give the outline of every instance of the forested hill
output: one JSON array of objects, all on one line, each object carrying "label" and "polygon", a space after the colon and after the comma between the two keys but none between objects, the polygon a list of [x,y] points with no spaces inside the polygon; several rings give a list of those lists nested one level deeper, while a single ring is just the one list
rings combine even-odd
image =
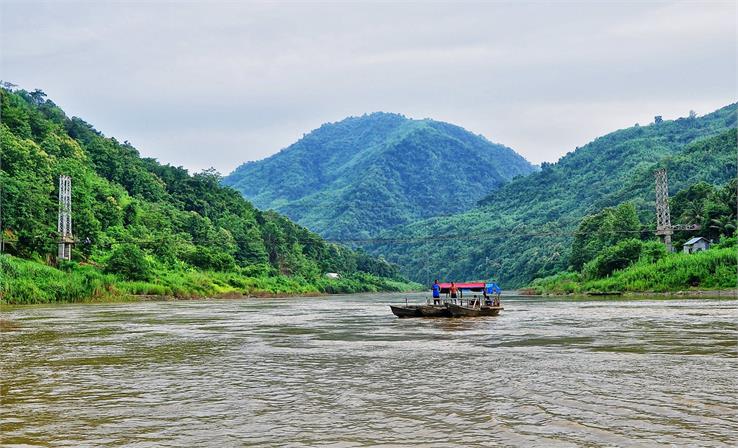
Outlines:
[{"label": "forested hill", "polygon": [[[275,213],[258,211],[235,190],[220,185],[220,177],[211,171],[190,175],[185,169],[161,164],[152,159],[142,158],[130,144],[106,137],[80,118],[70,118],[40,91],[29,92],[0,89],[1,117],[0,131],[2,202],[2,227],[6,252],[19,258],[53,261],[57,240],[57,178],[61,173],[72,176],[73,231],[78,243],[74,251],[75,261],[126,281],[149,281],[162,287],[157,290],[170,294],[187,293],[207,282],[213,287],[199,292],[245,288],[243,278],[269,277],[300,278],[315,286],[327,271],[349,275],[362,272],[389,277],[396,277],[396,268],[387,263],[324,241],[319,236]],[[38,290],[38,283],[16,270],[14,284],[0,284],[6,288],[15,285],[14,295],[35,300],[49,291]],[[196,272],[216,272],[234,274],[228,281],[196,276]],[[275,293],[292,287],[270,281]],[[109,289],[115,287],[114,280],[104,279],[100,283]],[[191,284],[173,285],[186,277]],[[321,283],[316,289],[331,289]],[[46,278],[54,274],[39,275]]]},{"label": "forested hill", "polygon": [[495,276],[508,286],[521,286],[536,277],[552,274],[567,269],[573,232],[583,216],[626,201],[634,202],[643,222],[654,228],[654,169],[666,166],[669,170],[671,195],[699,181],[722,185],[736,174],[736,105],[732,104],[707,115],[660,121],[646,126],[635,126],[608,134],[564,156],[556,164],[543,164],[541,171],[516,179],[482,199],[478,208],[453,216],[427,220],[399,228],[380,236],[388,242],[371,247],[372,251],[398,263],[417,280],[426,280],[428,276],[449,279],[480,279]]},{"label": "forested hill", "polygon": [[466,210],[490,191],[496,189],[516,176],[531,173],[534,168],[522,157],[509,148],[489,141],[451,124],[430,120],[413,120],[397,114],[374,113],[323,125],[292,145],[267,159],[242,165],[224,179],[224,183],[239,190],[259,207],[274,209],[328,238],[362,239],[371,237],[384,230],[424,218]]}]

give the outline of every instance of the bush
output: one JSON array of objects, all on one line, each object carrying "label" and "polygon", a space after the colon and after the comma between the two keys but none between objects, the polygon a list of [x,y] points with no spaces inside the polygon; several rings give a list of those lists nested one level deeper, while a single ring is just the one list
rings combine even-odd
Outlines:
[{"label": "bush", "polygon": [[718,248],[724,249],[722,248],[733,248],[737,247],[738,237],[734,236],[731,237],[723,237],[718,243],[713,246],[713,248],[717,249]]},{"label": "bush", "polygon": [[[617,270],[624,269],[639,260],[644,244],[644,243],[636,239],[629,239],[620,242],[604,250],[599,255],[589,262],[585,264],[583,271],[585,278],[589,279],[602,278],[608,276]],[[649,246],[649,256],[654,256],[658,252],[651,246]]]},{"label": "bush", "polygon": [[119,275],[127,280],[136,280],[143,281],[148,280],[152,277],[153,273],[152,267],[145,254],[138,246],[131,244],[124,244],[116,247],[112,252],[106,263],[105,272],[111,273]]},{"label": "bush", "polygon": [[189,264],[202,269],[218,271],[230,271],[235,269],[235,261],[234,257],[227,253],[212,248],[201,246],[197,246],[185,254],[185,259]]}]

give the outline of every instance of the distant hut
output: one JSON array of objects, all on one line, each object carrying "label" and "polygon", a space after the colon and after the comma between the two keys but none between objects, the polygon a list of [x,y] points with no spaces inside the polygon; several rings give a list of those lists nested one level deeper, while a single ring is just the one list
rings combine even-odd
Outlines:
[{"label": "distant hut", "polygon": [[683,253],[693,253],[706,250],[710,248],[710,242],[706,238],[702,237],[694,237],[687,241],[683,246]]}]

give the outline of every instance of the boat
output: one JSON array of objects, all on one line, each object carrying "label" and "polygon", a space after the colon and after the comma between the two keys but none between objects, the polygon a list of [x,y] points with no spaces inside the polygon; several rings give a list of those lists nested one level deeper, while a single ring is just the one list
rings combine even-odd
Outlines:
[{"label": "boat", "polygon": [[390,305],[391,310],[393,314],[400,318],[422,317],[420,310],[420,305]]},{"label": "boat", "polygon": [[447,308],[443,305],[437,305],[424,304],[420,305],[390,305],[393,314],[400,318],[429,317],[451,317],[451,316]]},{"label": "boat", "polygon": [[484,305],[480,306],[468,305],[462,305],[451,303],[445,303],[446,307],[451,317],[467,317],[490,316],[497,316],[504,308],[500,306],[492,306]]},{"label": "boat", "polygon": [[[454,284],[458,289],[458,298],[449,299],[447,294],[447,300],[435,299],[432,305],[430,301],[425,304],[408,304],[405,298],[405,305],[390,305],[393,314],[400,318],[409,318],[426,317],[430,318],[441,317],[463,317],[486,316],[497,316],[504,308],[499,305],[499,295],[501,290],[496,283],[472,282]],[[470,299],[465,300],[463,296],[465,291],[475,293],[486,293],[490,295],[489,301],[485,304],[482,297],[475,295]],[[439,283],[441,293],[449,294],[451,283]],[[491,295],[497,294],[498,298],[492,301]]]}]

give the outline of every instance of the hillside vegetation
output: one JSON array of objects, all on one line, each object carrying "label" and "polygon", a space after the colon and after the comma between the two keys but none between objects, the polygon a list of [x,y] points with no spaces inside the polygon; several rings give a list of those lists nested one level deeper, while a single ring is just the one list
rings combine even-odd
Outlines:
[{"label": "hillside vegetation", "polygon": [[[453,216],[424,220],[383,233],[380,237],[383,241],[370,247],[370,251],[400,264],[406,274],[419,281],[434,277],[449,279],[482,279],[495,277],[508,287],[524,286],[534,278],[552,275],[567,269],[570,263],[573,234],[584,216],[627,201],[632,203],[641,222],[652,229],[655,225],[654,210],[654,169],[668,167],[671,195],[701,181],[722,185],[736,175],[736,105],[732,104],[702,117],[693,116],[620,130],[602,137],[564,156],[555,164],[544,163],[540,172],[517,178],[479,201],[479,207]],[[680,223],[680,215],[675,215],[672,222]]]},{"label": "hillside vegetation", "polygon": [[[540,294],[573,294],[589,292],[653,292],[682,291],[692,289],[709,289],[734,288],[738,287],[736,279],[738,262],[735,237],[714,248],[693,254],[677,253],[668,254],[664,252],[657,260],[646,257],[637,258],[633,263],[602,278],[593,277],[577,272],[566,272],[532,281],[531,289]],[[659,243],[655,243],[651,248],[664,247]]]},{"label": "hillside vegetation", "polygon": [[424,218],[466,210],[490,191],[496,189],[516,176],[532,172],[534,167],[511,149],[494,143],[451,124],[430,120],[412,120],[396,114],[376,113],[321,126],[291,146],[264,160],[244,164],[224,179],[224,184],[233,186],[259,207],[274,209],[327,238],[355,240],[369,238],[384,230]]},{"label": "hillside vegetation", "polygon": [[670,206],[674,217],[684,223],[700,225],[699,235],[718,243],[705,252],[690,254],[682,253],[682,244],[696,232],[675,232],[676,253],[667,253],[665,246],[657,240],[651,231],[644,231],[633,204],[627,203],[584,217],[580,223],[572,244],[568,271],[533,281],[531,288],[540,293],[565,293],[625,291],[664,291],[693,289],[738,288],[738,249],[735,243],[738,178],[722,186],[715,186],[702,181],[681,191],[670,199]]},{"label": "hillside vegetation", "polygon": [[[326,241],[274,212],[260,212],[233,189],[222,187],[217,173],[207,171],[190,176],[186,170],[143,158],[129,143],[106,137],[79,118],[70,118],[41,92],[0,90],[0,124],[2,229],[6,255],[1,260],[0,294],[5,302],[80,300],[92,296],[113,296],[131,292],[190,296],[226,292],[319,292],[398,289],[400,284],[376,277],[399,278],[396,266]],[[73,229],[77,241],[73,263],[60,266],[64,272],[52,267],[57,241],[57,178],[61,173],[72,176]],[[344,279],[331,283],[322,278],[325,272],[342,272]]]}]

